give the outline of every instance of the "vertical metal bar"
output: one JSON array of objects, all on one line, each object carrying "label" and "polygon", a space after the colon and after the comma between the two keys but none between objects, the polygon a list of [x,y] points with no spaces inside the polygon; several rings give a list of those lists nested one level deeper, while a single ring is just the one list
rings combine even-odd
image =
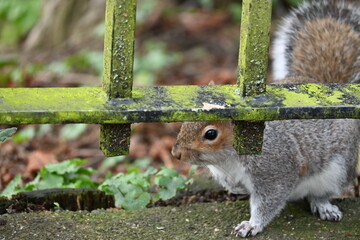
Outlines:
[{"label": "vertical metal bar", "polygon": [[[136,0],[107,0],[106,5],[105,33],[104,46],[104,64],[103,85],[104,89],[108,96],[108,100],[116,98],[132,98],[133,71],[134,51],[135,30],[136,20]],[[105,124],[101,125],[100,142],[101,149],[106,156],[112,156],[126,154],[128,153],[131,131],[130,124],[114,125],[116,124]]]},{"label": "vertical metal bar", "polygon": [[[269,46],[270,34],[271,20],[272,0],[243,0],[242,8],[242,15],[240,39],[240,45],[238,67],[238,83],[241,97],[246,97],[258,95],[264,93],[266,90],[266,83],[268,63]],[[264,125],[264,122],[246,122],[236,121],[234,129],[234,144],[240,155],[241,154],[253,154],[261,152]]]}]

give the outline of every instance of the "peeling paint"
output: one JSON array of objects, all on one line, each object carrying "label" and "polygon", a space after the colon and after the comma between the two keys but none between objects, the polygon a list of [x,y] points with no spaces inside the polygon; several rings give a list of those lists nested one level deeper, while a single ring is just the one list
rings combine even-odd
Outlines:
[{"label": "peeling paint", "polygon": [[206,103],[203,103],[203,105],[202,109],[206,110],[217,109],[225,109],[225,106],[224,105],[220,105],[208,103],[204,102]]}]

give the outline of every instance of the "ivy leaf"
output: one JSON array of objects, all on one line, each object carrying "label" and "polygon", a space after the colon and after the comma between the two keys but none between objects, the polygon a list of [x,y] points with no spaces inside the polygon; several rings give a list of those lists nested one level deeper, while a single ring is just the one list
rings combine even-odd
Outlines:
[{"label": "ivy leaf", "polygon": [[182,176],[174,177],[167,177],[163,176],[159,178],[158,179],[158,184],[160,187],[159,193],[159,197],[164,200],[167,200],[175,196],[177,190],[182,189],[185,187],[185,180]]},{"label": "ivy leaf", "polygon": [[[163,167],[155,176],[155,178],[151,177],[158,171],[154,168],[148,167],[144,173],[138,171],[134,171],[127,174],[120,173],[105,180],[98,188],[108,194],[114,195],[115,199],[115,204],[118,208],[120,206],[127,210],[144,208],[153,199],[154,201],[162,199],[164,200],[169,199],[175,196],[177,190],[185,188],[186,184],[186,177],[180,174],[174,169]],[[160,189],[158,193],[149,193],[150,188],[156,187]],[[154,186],[154,180],[157,186]]]},{"label": "ivy leaf", "polygon": [[40,181],[41,176],[40,175],[39,173],[35,178],[35,179],[25,185],[23,189],[25,191],[30,191],[35,190],[37,185]]},{"label": "ivy leaf", "polygon": [[106,192],[108,194],[114,195],[115,201],[115,206],[121,206],[125,209],[135,209],[144,208],[149,202],[151,198],[150,194],[146,192],[150,186],[149,179],[141,173],[133,172],[129,174],[120,173],[113,177],[104,181],[104,183],[99,186],[99,189]]},{"label": "ivy leaf", "polygon": [[148,177],[155,174],[157,171],[157,169],[153,167],[149,166],[151,167],[148,167],[146,171],[145,171],[143,175],[146,177]]},{"label": "ivy leaf", "polygon": [[134,210],[141,209],[146,207],[146,205],[150,203],[151,197],[149,193],[148,192],[138,191],[131,191],[126,194],[124,200],[122,204],[122,207],[127,210]]},{"label": "ivy leaf", "polygon": [[1,192],[0,196],[4,196],[10,198],[11,198],[11,196],[21,191],[20,187],[19,189],[19,185],[21,182],[21,175],[16,175],[8,184],[6,188]]},{"label": "ivy leaf", "polygon": [[62,186],[64,187],[73,188],[96,188],[97,184],[91,180],[90,176],[84,175],[75,175],[77,176],[73,179],[71,179],[71,183],[67,185]]},{"label": "ivy leaf", "polygon": [[159,198],[163,200],[167,200],[170,199],[176,195],[176,189],[166,188],[160,188],[159,193]]},{"label": "ivy leaf", "polygon": [[125,194],[129,192],[136,191],[143,191],[143,188],[137,185],[130,181],[126,181],[126,178],[122,179],[119,183],[118,187],[121,192]]},{"label": "ivy leaf", "polygon": [[113,183],[113,179],[108,179],[102,184],[97,188],[102,191],[103,191],[107,194],[112,195],[114,195],[115,201],[115,205],[116,207],[120,207],[122,204],[124,200],[124,196],[123,194],[117,186]]},{"label": "ivy leaf", "polygon": [[0,132],[0,140],[1,142],[6,140],[8,138],[12,136],[16,132],[17,128],[13,127],[14,128],[1,129]]},{"label": "ivy leaf", "polygon": [[138,186],[144,189],[146,189],[150,187],[150,184],[148,179],[141,173],[136,173],[134,172],[126,176],[128,176],[128,183],[133,185]]},{"label": "ivy leaf", "polygon": [[161,170],[155,175],[160,176],[175,177],[179,175],[177,171],[171,168],[163,167],[161,167]]},{"label": "ivy leaf", "polygon": [[77,172],[80,168],[80,166],[88,161],[81,159],[73,159],[71,160],[67,160],[60,163],[50,163],[45,166],[44,169],[51,173],[56,173],[60,175],[64,175],[66,173],[73,173]]},{"label": "ivy leaf", "polygon": [[83,168],[79,168],[76,172],[77,174],[90,176],[91,175],[97,173],[98,171],[92,168],[85,168],[87,169]]},{"label": "ivy leaf", "polygon": [[116,156],[114,157],[109,157],[102,161],[101,166],[101,168],[110,168],[118,164],[119,163],[124,161],[125,157],[126,156]]},{"label": "ivy leaf", "polygon": [[42,181],[41,181],[36,185],[36,189],[39,190],[53,188],[58,188],[62,187],[64,181],[63,177],[52,173],[46,172],[42,177]]}]

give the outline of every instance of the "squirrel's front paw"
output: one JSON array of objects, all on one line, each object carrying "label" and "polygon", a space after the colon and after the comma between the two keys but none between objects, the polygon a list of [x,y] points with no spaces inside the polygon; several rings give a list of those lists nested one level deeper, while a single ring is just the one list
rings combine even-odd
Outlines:
[{"label": "squirrel's front paw", "polygon": [[254,236],[258,233],[262,231],[262,229],[259,225],[253,224],[249,221],[243,221],[234,228],[233,233],[234,234],[237,236],[246,237],[250,236]]}]

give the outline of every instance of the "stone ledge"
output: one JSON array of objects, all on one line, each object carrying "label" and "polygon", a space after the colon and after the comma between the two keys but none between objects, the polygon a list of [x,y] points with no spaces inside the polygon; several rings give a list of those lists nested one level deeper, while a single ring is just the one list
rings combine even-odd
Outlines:
[{"label": "stone ledge", "polygon": [[[213,203],[203,203],[183,205],[179,207],[165,207],[151,208],[138,211],[108,210],[96,210],[92,212],[81,211],[77,212],[46,212],[13,214],[0,216],[0,240],[21,239],[64,239],[68,240],[75,239],[191,239],[238,239],[234,236],[229,234],[234,226],[244,220],[249,218],[249,208],[248,201],[239,201],[237,202]],[[344,219],[340,222],[324,222],[310,213],[308,203],[302,202],[290,203],[284,211],[261,233],[254,239],[356,239],[360,239],[360,198],[354,199],[337,200],[336,203],[344,213]]]}]

